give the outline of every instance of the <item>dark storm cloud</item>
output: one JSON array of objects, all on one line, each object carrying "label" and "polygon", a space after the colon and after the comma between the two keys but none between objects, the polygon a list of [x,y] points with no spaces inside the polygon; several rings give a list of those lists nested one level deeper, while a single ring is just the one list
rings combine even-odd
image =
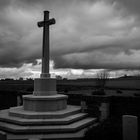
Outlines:
[{"label": "dark storm cloud", "polygon": [[[76,11],[74,16],[69,19],[69,28],[73,28],[69,31],[68,29],[65,35],[61,34],[63,37],[63,42],[58,42],[57,46],[62,46],[59,48],[55,47],[54,53],[55,67],[57,68],[61,67],[62,68],[82,68],[87,69],[92,68],[123,69],[127,68],[128,69],[136,69],[140,67],[139,61],[140,55],[139,48],[140,50],[140,27],[139,16],[137,12],[139,10],[132,11],[134,12],[129,11],[132,5],[132,9],[135,4],[131,5],[128,1],[127,5],[122,4],[121,2],[115,1],[112,3],[100,1],[91,5],[85,4],[83,10]],[[67,38],[66,34],[69,34],[70,38],[71,39]],[[61,48],[61,53],[57,50]],[[76,17],[77,21],[73,20]],[[80,12],[82,16],[78,15]],[[61,47],[65,45],[65,47]],[[138,4],[140,3],[135,3]]]},{"label": "dark storm cloud", "polygon": [[0,8],[2,9],[11,4],[11,1],[7,0],[1,0],[0,3]]},{"label": "dark storm cloud", "polygon": [[118,2],[119,2],[119,3],[122,7],[127,9],[129,13],[130,14],[134,13],[138,15],[139,17],[140,10],[139,6],[140,8],[140,1],[138,0],[112,0]]},{"label": "dark storm cloud", "polygon": [[42,33],[35,30],[36,24],[36,19],[33,15],[35,14],[36,16],[36,12],[32,13],[29,12],[29,11],[21,9],[17,9],[15,4],[13,3],[1,3],[1,5],[3,8],[0,12],[0,67],[20,67],[25,63],[34,63],[35,60],[41,57],[41,37],[40,33]]},{"label": "dark storm cloud", "polygon": [[72,67],[78,69],[78,68],[91,69],[91,68],[96,69],[138,69],[140,68],[139,61],[139,57],[140,51],[130,51],[129,54],[124,52],[121,52],[117,54],[106,53],[99,51],[92,51],[94,52],[86,53],[75,53],[67,55],[65,55],[59,59],[54,60],[57,62],[58,66],[56,64],[56,67],[66,68],[64,67],[70,68]]},{"label": "dark storm cloud", "polygon": [[7,0],[5,1],[0,1],[1,8],[0,13],[0,67],[19,67],[26,63],[33,63],[33,65],[37,64],[35,60],[41,58],[42,36],[42,29],[38,28],[36,24],[43,18],[43,10],[50,10],[51,17],[56,18],[56,24],[51,27],[51,57],[54,62],[56,68],[79,68],[84,69],[99,68],[116,69],[135,68],[139,67],[140,53],[140,34],[139,1],[125,0],[79,0],[53,0],[17,0],[13,1]]}]

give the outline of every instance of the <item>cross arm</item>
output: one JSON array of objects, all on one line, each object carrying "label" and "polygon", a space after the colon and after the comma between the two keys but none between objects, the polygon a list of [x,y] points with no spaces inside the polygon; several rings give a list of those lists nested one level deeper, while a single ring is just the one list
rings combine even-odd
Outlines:
[{"label": "cross arm", "polygon": [[54,18],[51,19],[47,21],[41,21],[37,23],[38,27],[43,27],[45,24],[50,25],[57,23],[56,22]]}]

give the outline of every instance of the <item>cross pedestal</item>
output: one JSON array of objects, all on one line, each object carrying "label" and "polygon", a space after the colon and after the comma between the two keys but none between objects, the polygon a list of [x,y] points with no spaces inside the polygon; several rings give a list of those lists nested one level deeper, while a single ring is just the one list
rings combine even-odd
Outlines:
[{"label": "cross pedestal", "polygon": [[44,20],[39,22],[38,23],[38,27],[43,27],[43,32],[42,57],[42,71],[40,77],[41,78],[36,78],[34,81],[34,90],[33,95],[27,95],[23,97],[24,101],[24,108],[25,110],[36,111],[51,111],[65,109],[67,105],[67,96],[65,95],[61,95],[57,94],[56,87],[56,79],[52,78],[50,78],[49,67],[50,52],[49,45],[49,26],[56,23],[54,18],[50,19],[49,18],[49,11],[44,11]]}]

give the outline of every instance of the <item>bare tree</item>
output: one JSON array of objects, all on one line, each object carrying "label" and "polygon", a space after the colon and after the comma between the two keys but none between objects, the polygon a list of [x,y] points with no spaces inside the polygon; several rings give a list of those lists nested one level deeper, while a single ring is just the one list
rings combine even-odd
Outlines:
[{"label": "bare tree", "polygon": [[98,72],[96,76],[97,80],[97,85],[100,89],[104,90],[105,88],[106,81],[110,78],[110,74],[108,70],[105,70]]}]

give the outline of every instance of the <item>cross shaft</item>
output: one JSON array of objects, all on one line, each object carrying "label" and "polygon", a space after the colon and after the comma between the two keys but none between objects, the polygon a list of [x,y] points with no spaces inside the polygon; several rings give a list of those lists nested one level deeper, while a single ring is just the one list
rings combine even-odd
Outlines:
[{"label": "cross shaft", "polygon": [[49,61],[50,57],[49,42],[49,26],[53,24],[55,24],[55,20],[54,18],[50,19],[49,18],[49,11],[44,11],[44,21],[42,21],[38,22],[38,27],[43,27],[43,37],[42,52],[42,70],[41,77],[50,77],[49,70]]}]

